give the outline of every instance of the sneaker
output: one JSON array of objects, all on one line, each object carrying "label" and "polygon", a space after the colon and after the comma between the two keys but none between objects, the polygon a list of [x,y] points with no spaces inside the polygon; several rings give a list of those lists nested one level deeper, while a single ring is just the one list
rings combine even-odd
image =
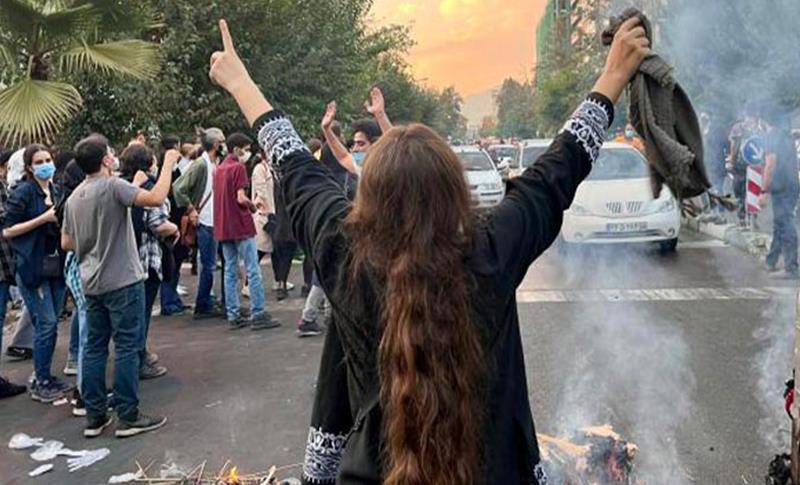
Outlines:
[{"label": "sneaker", "polygon": [[30,395],[33,400],[43,403],[52,403],[64,397],[64,391],[56,386],[52,381],[48,381],[42,382],[34,381],[30,389]]},{"label": "sneaker", "polygon": [[290,282],[286,282],[285,287],[280,283],[282,282],[275,282],[274,284],[273,282],[272,290],[276,292],[282,289],[284,289],[288,291],[292,291],[295,287],[295,285],[294,284]]},{"label": "sneaker", "polygon": [[157,365],[149,365],[145,364],[144,366],[140,367],[139,376],[140,380],[144,380],[153,379],[163,376],[167,373],[167,368],[163,366]]},{"label": "sneaker", "polygon": [[65,394],[76,389],[76,386],[65,381],[57,377],[52,377],[51,382],[56,388],[61,390]]},{"label": "sneaker", "polygon": [[87,424],[84,430],[84,437],[88,438],[92,438],[100,436],[105,428],[109,426],[113,422],[113,418],[109,414],[104,416],[94,417],[87,417]]},{"label": "sneaker", "polygon": [[250,321],[246,318],[242,316],[240,316],[234,320],[228,322],[229,326],[229,330],[237,330],[241,329],[250,325]]},{"label": "sneaker", "polygon": [[73,376],[77,375],[77,363],[75,358],[69,357],[63,370],[64,375]]},{"label": "sneaker", "polygon": [[79,392],[75,390],[71,404],[72,404],[72,415],[76,417],[83,417],[87,416],[87,412],[85,406],[85,404]]},{"label": "sneaker", "polygon": [[250,290],[249,286],[244,286],[241,291],[241,295],[245,298],[250,298]]},{"label": "sneaker", "polygon": [[253,319],[251,325],[251,330],[255,331],[276,328],[281,326],[280,322],[272,318],[270,314],[266,312],[258,316]]},{"label": "sneaker", "polygon": [[30,360],[33,356],[33,352],[31,348],[19,347],[9,346],[6,350],[6,355],[11,358],[17,360]]},{"label": "sneaker", "polygon": [[311,322],[307,321],[301,319],[298,325],[297,333],[299,338],[315,336],[319,335],[323,333],[322,329],[315,321]]},{"label": "sneaker", "polygon": [[188,312],[189,308],[184,306],[183,308],[173,311],[166,311],[162,310],[160,314],[163,317],[172,317],[183,316]]},{"label": "sneaker", "polygon": [[12,397],[19,395],[23,393],[27,390],[26,386],[14,384],[2,377],[0,377],[0,399]]},{"label": "sneaker", "polygon": [[116,437],[121,438],[134,436],[143,433],[155,430],[165,425],[167,421],[167,417],[155,416],[148,416],[140,412],[138,418],[134,421],[120,420],[115,433]]},{"label": "sneaker", "polygon": [[277,301],[282,301],[288,298],[288,290],[284,288],[279,288],[276,293],[276,297]]},{"label": "sneaker", "polygon": [[159,361],[159,355],[154,352],[148,351],[150,350],[145,350],[145,355],[144,364],[147,365],[152,366],[158,363]]},{"label": "sneaker", "polygon": [[215,309],[204,311],[200,311],[195,309],[193,316],[194,321],[195,320],[216,319],[225,318],[225,313],[220,311],[215,308]]},{"label": "sneaker", "polygon": [[189,293],[187,288],[186,287],[182,285],[178,285],[176,291],[179,296],[188,296]]}]

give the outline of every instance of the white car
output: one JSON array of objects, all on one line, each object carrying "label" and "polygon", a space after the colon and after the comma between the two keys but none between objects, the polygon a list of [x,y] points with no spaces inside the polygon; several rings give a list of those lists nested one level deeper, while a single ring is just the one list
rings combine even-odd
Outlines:
[{"label": "white car", "polygon": [[663,252],[671,252],[676,250],[681,224],[681,216],[678,202],[669,189],[665,185],[657,198],[653,197],[646,159],[639,151],[628,145],[620,143],[607,143],[603,147],[590,175],[579,187],[573,205],[565,212],[561,238],[567,243],[595,244],[659,242]]},{"label": "white car", "polygon": [[465,176],[471,192],[473,206],[482,210],[493,208],[500,203],[505,195],[505,185],[497,169],[488,154],[479,148],[471,146],[460,146],[452,148],[461,161],[465,170]]},{"label": "white car", "polygon": [[511,167],[518,158],[518,146],[507,144],[499,145],[490,145],[486,152],[490,155],[504,181],[509,179]]},{"label": "white car", "polygon": [[511,177],[519,176],[523,171],[533,165],[541,155],[543,155],[552,143],[552,139],[538,139],[534,140],[525,140],[520,145],[518,156],[513,165],[511,171]]}]

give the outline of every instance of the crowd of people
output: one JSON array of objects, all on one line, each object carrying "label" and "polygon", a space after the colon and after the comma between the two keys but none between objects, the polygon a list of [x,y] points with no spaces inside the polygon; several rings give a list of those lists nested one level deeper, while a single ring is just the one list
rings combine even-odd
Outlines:
[{"label": "crowd of people", "polygon": [[[269,254],[274,278],[272,289],[278,302],[287,299],[294,286],[288,281],[294,260],[302,256],[305,304],[296,328],[300,338],[322,334],[321,319],[330,317],[330,309],[308,252],[299,248],[274,166],[249,135],[237,132],[226,136],[218,127],[200,131],[196,143],[184,143],[176,136],[151,141],[139,133],[119,153],[102,134],[91,134],[68,150],[56,150],[39,143],[0,152],[0,304],[2,322],[9,303],[19,309],[14,335],[5,353],[12,358],[32,361],[34,370],[28,388],[0,377],[0,398],[12,397],[28,391],[32,399],[46,404],[70,397],[74,415],[88,417],[84,436],[97,437],[111,421],[109,410],[114,410],[119,420],[115,435],[125,437],[156,429],[167,421],[164,416],[151,416],[138,410],[138,381],[161,377],[168,372],[148,344],[149,330],[157,299],[162,317],[186,314],[193,306],[193,320],[214,319],[226,320],[229,329],[265,330],[281,326],[268,310],[262,260]],[[308,140],[308,147],[351,200],[354,195],[366,152],[390,126],[380,89],[374,88],[365,107],[374,118],[353,122],[351,141],[344,141],[333,101],[323,114],[320,137]],[[70,320],[68,360],[62,374],[77,377],[74,385],[52,369],[59,327],[61,320]],[[181,284],[182,264],[197,259],[197,292],[192,306],[184,303],[187,291]],[[114,344],[113,392],[106,392],[106,368],[111,340]],[[240,295],[250,300],[244,309]]]}]

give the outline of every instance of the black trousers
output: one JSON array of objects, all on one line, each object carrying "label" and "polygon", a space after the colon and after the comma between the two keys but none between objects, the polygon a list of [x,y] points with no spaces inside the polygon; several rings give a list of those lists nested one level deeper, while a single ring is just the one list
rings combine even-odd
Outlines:
[{"label": "black trousers", "polygon": [[277,282],[287,282],[292,266],[292,260],[297,249],[297,243],[293,241],[273,241],[273,251],[271,255],[271,259],[275,280]]}]

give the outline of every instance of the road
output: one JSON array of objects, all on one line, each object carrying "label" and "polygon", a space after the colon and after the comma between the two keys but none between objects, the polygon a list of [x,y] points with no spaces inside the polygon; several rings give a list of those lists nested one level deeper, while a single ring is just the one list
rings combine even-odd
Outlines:
[{"label": "road", "polygon": [[[531,400],[539,432],[566,436],[582,426],[609,422],[626,438],[640,445],[639,474],[650,484],[705,484],[762,483],[767,463],[788,437],[788,422],[782,414],[782,382],[789,375],[793,317],[792,287],[769,278],[757,261],[718,242],[685,238],[677,256],[661,256],[653,250],[628,247],[572,252],[565,256],[552,249],[533,266],[519,291],[519,306]],[[53,472],[34,480],[25,475],[37,465],[24,453],[5,449],[0,455],[0,484],[102,484],[112,475],[136,470],[135,462],[154,463],[151,473],[170,461],[187,470],[207,459],[209,469],[219,469],[228,458],[242,470],[261,471],[272,465],[296,464],[302,460],[322,339],[296,339],[293,328],[303,301],[296,295],[286,302],[269,304],[285,326],[269,332],[227,331],[221,322],[194,323],[188,318],[155,318],[151,332],[152,346],[170,371],[166,377],[141,384],[143,409],[169,415],[168,426],[157,432],[121,441],[108,434],[91,442],[81,438],[83,420],[70,417],[68,408],[36,404],[24,396],[0,403],[0,441],[5,444],[16,431],[61,440],[74,449],[109,447],[111,456],[91,468],[69,474],[60,457]],[[30,374],[30,363],[3,363],[4,373],[21,382]],[[59,370],[65,361],[67,326],[62,326],[56,361]]]}]

